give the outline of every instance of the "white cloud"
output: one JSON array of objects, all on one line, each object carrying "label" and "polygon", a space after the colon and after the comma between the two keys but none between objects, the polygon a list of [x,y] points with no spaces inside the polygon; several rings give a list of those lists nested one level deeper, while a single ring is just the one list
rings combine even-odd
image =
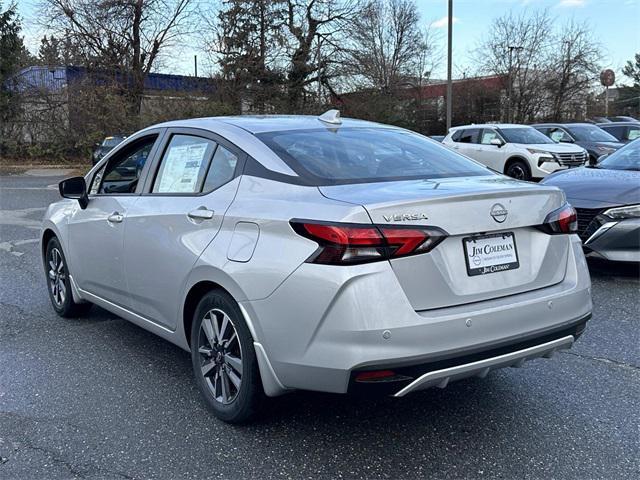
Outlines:
[{"label": "white cloud", "polygon": [[[436,29],[443,28],[447,28],[448,24],[448,16],[445,16],[431,23],[431,27]],[[459,22],[458,18],[454,16],[452,20],[454,24]]]},{"label": "white cloud", "polygon": [[586,4],[586,0],[561,0],[559,4],[558,3],[558,7],[582,7]]}]

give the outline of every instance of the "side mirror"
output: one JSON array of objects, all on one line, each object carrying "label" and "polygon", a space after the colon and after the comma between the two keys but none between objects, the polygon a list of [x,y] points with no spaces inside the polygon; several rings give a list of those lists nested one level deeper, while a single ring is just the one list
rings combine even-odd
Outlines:
[{"label": "side mirror", "polygon": [[490,140],[490,144],[496,146],[500,148],[500,147],[504,145],[503,141],[499,138],[494,138]]},{"label": "side mirror", "polygon": [[89,199],[86,189],[86,183],[84,177],[78,176],[79,177],[74,177],[64,180],[59,183],[59,189],[60,195],[64,198],[73,199],[78,200],[81,208],[84,209],[87,207]]},{"label": "side mirror", "polygon": [[596,165],[609,156],[609,154],[605,154],[597,158],[595,158],[591,156],[589,156],[588,164],[591,165]]}]

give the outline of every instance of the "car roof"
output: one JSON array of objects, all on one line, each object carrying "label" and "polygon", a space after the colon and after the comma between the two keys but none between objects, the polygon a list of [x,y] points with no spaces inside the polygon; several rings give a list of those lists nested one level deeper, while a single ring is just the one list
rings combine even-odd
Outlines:
[{"label": "car roof", "polygon": [[495,128],[504,129],[515,128],[530,127],[530,125],[519,124],[497,123],[486,123],[484,124],[475,124],[467,125],[452,127],[451,130],[452,131],[460,129],[485,128]]},{"label": "car roof", "polygon": [[625,126],[640,126],[640,122],[628,121],[622,121],[618,122],[614,122],[602,123],[597,124],[597,126],[601,127],[608,126],[606,127]]},{"label": "car roof", "polygon": [[160,124],[154,127],[191,127],[209,129],[215,131],[215,127],[221,124],[232,125],[253,134],[276,131],[297,130],[320,128],[326,128],[361,127],[399,129],[390,125],[349,118],[341,118],[340,124],[331,124],[320,120],[318,116],[304,115],[243,115],[241,116],[227,116],[198,118],[172,121]]},{"label": "car roof", "polygon": [[547,127],[551,126],[558,127],[566,127],[589,126],[596,126],[596,125],[592,123],[582,122],[569,122],[565,123],[540,123],[534,124],[531,126],[536,127],[540,127],[544,126]]}]

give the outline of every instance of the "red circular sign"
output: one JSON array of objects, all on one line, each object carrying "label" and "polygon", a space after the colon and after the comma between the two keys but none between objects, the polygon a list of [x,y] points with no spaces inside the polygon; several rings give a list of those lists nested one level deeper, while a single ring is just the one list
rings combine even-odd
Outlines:
[{"label": "red circular sign", "polygon": [[601,72],[600,77],[601,84],[606,87],[609,87],[613,85],[615,81],[615,74],[613,70],[609,69],[606,69]]}]

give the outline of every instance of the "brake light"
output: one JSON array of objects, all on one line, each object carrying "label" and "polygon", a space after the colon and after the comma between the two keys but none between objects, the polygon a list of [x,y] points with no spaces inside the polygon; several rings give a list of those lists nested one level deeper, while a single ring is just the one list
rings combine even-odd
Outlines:
[{"label": "brake light", "polygon": [[371,225],[309,222],[305,221],[291,221],[292,228],[299,234],[318,243],[320,248],[306,261],[310,263],[329,264],[335,265],[363,263],[429,252],[447,236],[446,232],[436,227],[427,227],[383,226]]},{"label": "brake light", "polygon": [[560,208],[548,214],[544,221],[543,225],[541,226],[543,230],[550,234],[567,234],[576,233],[578,229],[577,214],[575,209],[570,204],[565,204]]}]

